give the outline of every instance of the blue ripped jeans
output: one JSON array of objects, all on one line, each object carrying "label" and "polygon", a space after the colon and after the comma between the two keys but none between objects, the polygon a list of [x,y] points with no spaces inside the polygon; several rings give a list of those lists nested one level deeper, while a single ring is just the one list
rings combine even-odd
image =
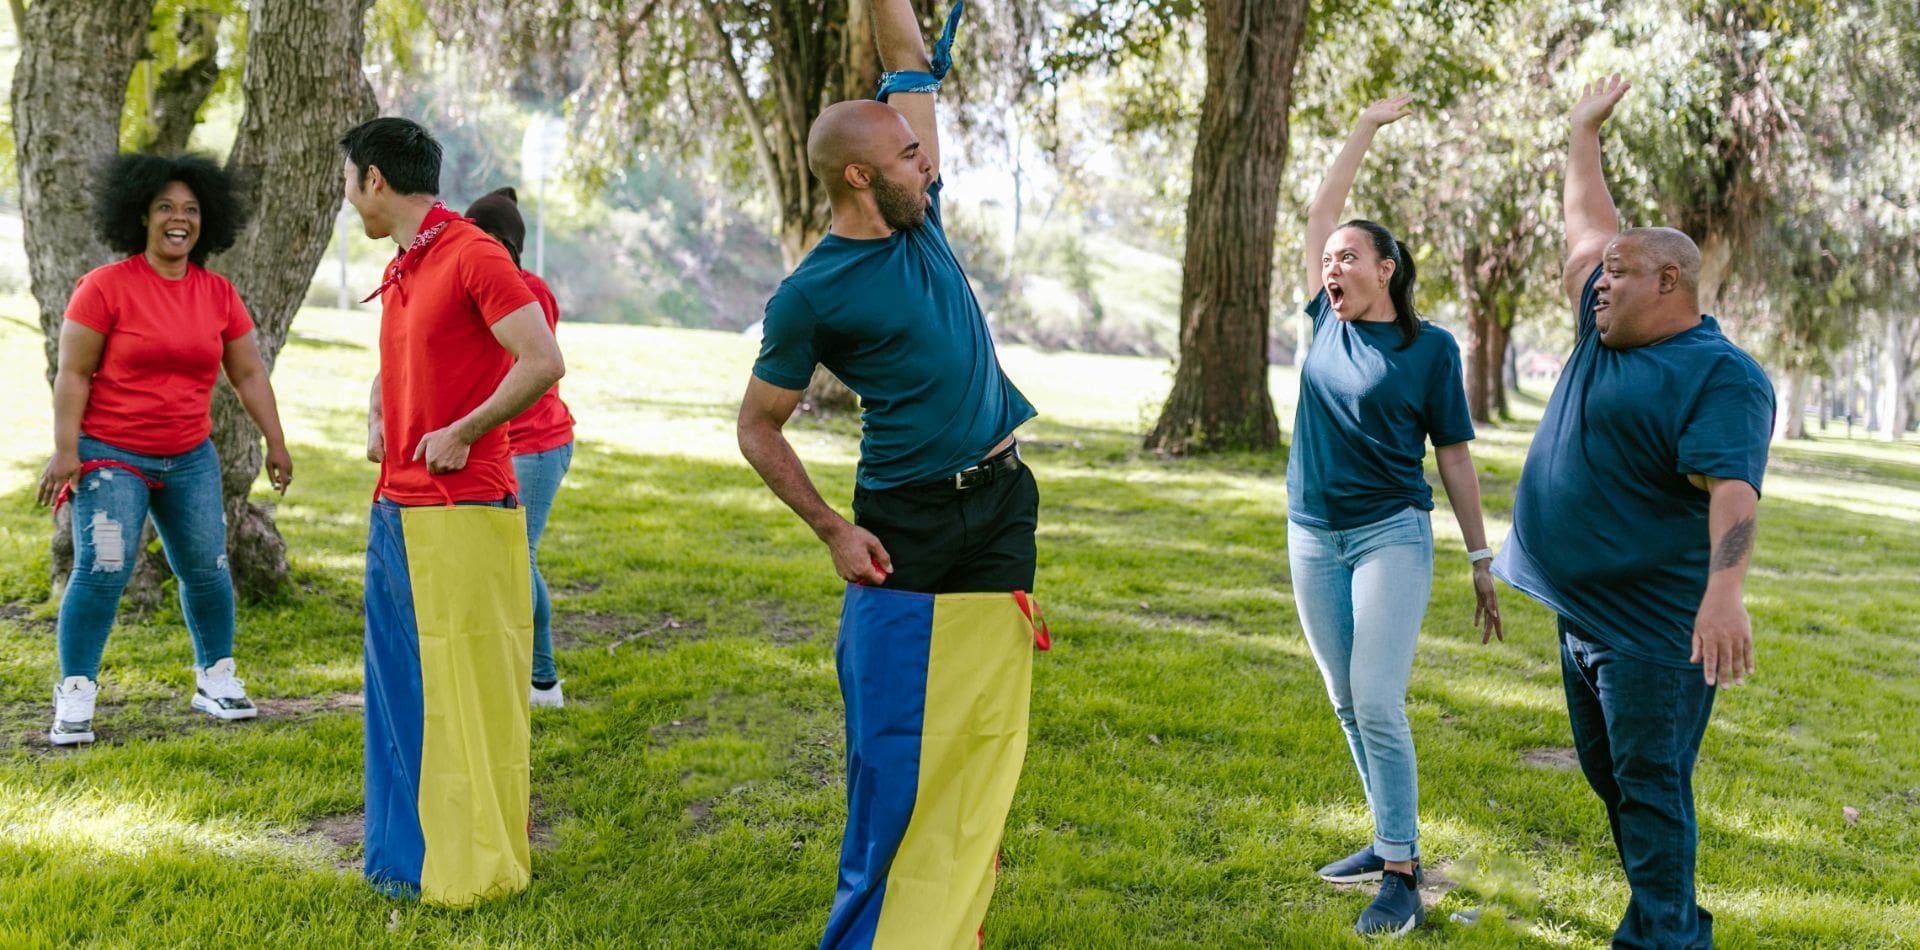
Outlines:
[{"label": "blue ripped jeans", "polygon": [[1321,529],[1288,522],[1288,544],[1294,593],[1303,628],[1345,735],[1375,822],[1374,853],[1387,861],[1418,859],[1417,824],[1418,783],[1414,746],[1404,707],[1417,641],[1431,590],[1434,557],[1430,513],[1411,506],[1379,522],[1345,530]]},{"label": "blue ripped jeans", "polygon": [[574,442],[570,442],[546,451],[512,456],[521,502],[526,511],[530,562],[533,590],[533,619],[534,625],[532,679],[536,682],[550,682],[557,679],[551,636],[551,599],[549,589],[538,567],[538,547],[556,496],[573,456]]},{"label": "blue ripped jeans", "polygon": [[155,456],[125,451],[83,434],[77,447],[81,461],[112,460],[127,463],[166,486],[156,491],[125,469],[105,468],[88,472],[77,481],[72,499],[74,563],[59,612],[57,639],[61,678],[78,675],[95,680],[123,590],[131,578],[145,521],[151,515],[177,582],[182,611],[194,645],[196,666],[206,667],[232,655],[235,621],[234,596],[229,573],[219,459],[210,439],[188,451],[174,456]]}]

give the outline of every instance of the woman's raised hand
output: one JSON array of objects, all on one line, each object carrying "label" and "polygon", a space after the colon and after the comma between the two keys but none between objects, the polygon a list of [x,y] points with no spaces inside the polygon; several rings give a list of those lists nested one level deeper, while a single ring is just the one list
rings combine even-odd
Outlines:
[{"label": "woman's raised hand", "polygon": [[1377,128],[1406,117],[1412,111],[1409,107],[1412,99],[1411,95],[1399,95],[1374,101],[1361,113],[1358,120],[1359,124]]}]

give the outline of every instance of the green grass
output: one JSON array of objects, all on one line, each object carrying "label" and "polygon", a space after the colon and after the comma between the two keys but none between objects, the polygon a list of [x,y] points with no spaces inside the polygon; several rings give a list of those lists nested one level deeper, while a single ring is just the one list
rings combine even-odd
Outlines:
[{"label": "green grass", "polygon": [[[240,611],[241,671],[265,712],[257,722],[219,726],[191,712],[188,635],[173,610],[117,628],[107,652],[95,747],[57,752],[43,738],[55,668],[50,605],[44,603],[46,514],[30,503],[49,425],[31,313],[17,297],[1,306],[0,365],[22,392],[0,412],[0,946],[141,945],[805,946],[816,939],[831,899],[842,807],[840,705],[830,654],[840,589],[821,546],[759,483],[732,448],[732,410],[755,347],[727,334],[568,325],[562,331],[582,444],[544,547],[570,708],[534,716],[535,880],[529,893],[459,912],[385,900],[358,881],[360,574],[371,467],[358,459],[373,317],[308,310],[275,373],[300,476],[277,512],[293,558],[295,590]],[[1359,946],[1347,929],[1370,894],[1320,884],[1312,868],[1364,842],[1370,828],[1351,765],[1294,616],[1285,564],[1283,461],[1254,455],[1191,463],[1140,455],[1136,436],[1169,384],[1165,362],[1006,350],[1005,363],[1045,415],[1025,432],[1043,490],[1040,591],[1057,639],[1035,667],[1031,753],[1006,831],[1003,876],[985,927],[992,945],[1010,947]],[[1776,449],[1749,596],[1760,652],[1753,684],[1721,695],[1697,775],[1702,825],[1701,887],[1724,946],[1912,946],[1919,931],[1920,684],[1920,449],[1830,440]],[[1570,743],[1548,614],[1505,590],[1510,642],[1483,648],[1470,628],[1471,596],[1459,537],[1443,508],[1436,521],[1441,569],[1408,702],[1421,759],[1423,842],[1438,884],[1416,946],[1602,946],[1627,899],[1599,806],[1576,771],[1551,766]],[[796,423],[795,439],[828,497],[844,506],[851,484],[856,422]],[[1499,537],[1529,432],[1522,424],[1485,432],[1477,446]],[[1291,379],[1276,373],[1275,391],[1290,419]],[[1471,929],[1446,918],[1468,907],[1485,911]]]}]

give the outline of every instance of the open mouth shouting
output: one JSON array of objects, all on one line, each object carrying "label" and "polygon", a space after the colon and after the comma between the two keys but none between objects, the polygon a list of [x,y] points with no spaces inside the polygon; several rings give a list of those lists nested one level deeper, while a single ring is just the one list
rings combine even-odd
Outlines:
[{"label": "open mouth shouting", "polygon": [[1331,308],[1337,311],[1341,308],[1344,298],[1344,290],[1336,280],[1326,280],[1325,289],[1328,296],[1328,301]]},{"label": "open mouth shouting", "polygon": [[192,247],[192,235],[189,229],[182,227],[170,227],[163,231],[163,245],[167,250],[184,254]]}]

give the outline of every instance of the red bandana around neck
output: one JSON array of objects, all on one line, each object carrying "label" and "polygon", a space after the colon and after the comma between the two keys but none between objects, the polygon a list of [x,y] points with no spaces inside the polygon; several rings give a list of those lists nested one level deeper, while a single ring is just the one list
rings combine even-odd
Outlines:
[{"label": "red bandana around neck", "polygon": [[401,281],[404,273],[418,264],[449,222],[460,219],[460,215],[455,214],[442,203],[436,201],[424,217],[419,230],[406,248],[398,253],[387,269],[385,280],[361,302],[369,302],[377,298],[390,286],[400,291],[402,303],[405,303],[405,291]]}]

